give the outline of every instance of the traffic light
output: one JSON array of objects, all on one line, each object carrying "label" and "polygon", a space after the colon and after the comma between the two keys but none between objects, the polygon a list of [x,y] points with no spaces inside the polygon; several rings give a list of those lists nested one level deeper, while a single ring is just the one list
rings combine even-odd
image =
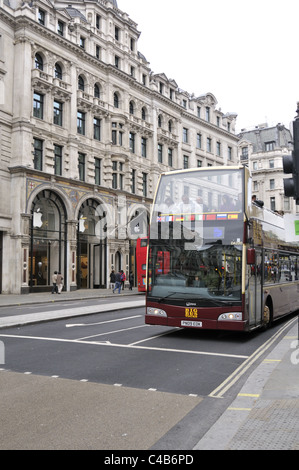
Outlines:
[{"label": "traffic light", "polygon": [[293,123],[294,149],[292,155],[288,155],[283,157],[283,167],[284,173],[288,174],[292,173],[292,178],[284,179],[284,192],[286,197],[293,197],[296,201],[299,206],[299,102],[298,104],[297,113],[298,115]]}]

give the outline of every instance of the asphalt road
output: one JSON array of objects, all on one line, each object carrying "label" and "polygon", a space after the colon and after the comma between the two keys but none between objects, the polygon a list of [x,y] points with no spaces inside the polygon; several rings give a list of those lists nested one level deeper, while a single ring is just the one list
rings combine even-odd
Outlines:
[{"label": "asphalt road", "polygon": [[5,363],[0,373],[1,401],[0,405],[1,421],[5,424],[0,431],[0,448],[125,449],[191,449],[235,397],[249,373],[256,366],[275,343],[277,335],[285,322],[280,322],[265,333],[257,332],[249,335],[237,333],[187,330],[144,325],[144,307],[43,323],[14,328],[0,329],[0,339],[5,345]]}]

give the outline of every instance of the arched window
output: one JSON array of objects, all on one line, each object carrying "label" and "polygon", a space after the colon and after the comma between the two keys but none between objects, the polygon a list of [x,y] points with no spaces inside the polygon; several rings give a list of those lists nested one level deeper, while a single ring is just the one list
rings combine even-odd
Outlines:
[{"label": "arched window", "polygon": [[43,70],[43,60],[40,54],[36,54],[35,57],[35,68],[41,70]]},{"label": "arched window", "polygon": [[134,113],[134,102],[132,101],[130,101],[129,106],[129,111],[132,116]]},{"label": "arched window", "polygon": [[94,88],[94,97],[99,98],[100,98],[100,88],[97,83],[96,85],[95,83]]},{"label": "arched window", "polygon": [[141,112],[142,116],[142,120],[146,120],[146,109],[147,108],[143,107]]},{"label": "arched window", "polygon": [[52,287],[52,275],[55,270],[61,272],[64,278],[64,283],[66,286],[66,266],[65,262],[66,258],[66,240],[67,236],[66,227],[66,210],[63,202],[58,194],[51,190],[45,189],[36,196],[32,204],[31,209],[30,242],[29,265],[30,280],[29,284],[31,292],[44,292],[49,291]]},{"label": "arched window", "polygon": [[168,124],[168,128],[169,132],[172,132],[172,129],[173,125],[171,120],[169,120]]},{"label": "arched window", "polygon": [[117,93],[114,93],[114,106],[115,108],[119,108],[119,97]]},{"label": "arched window", "polygon": [[85,86],[83,77],[80,75],[79,74],[78,81],[78,89],[84,91]]},{"label": "arched window", "polygon": [[158,127],[161,128],[162,126],[162,117],[160,114],[158,117]]},{"label": "arched window", "polygon": [[54,74],[55,78],[57,78],[61,80],[62,80],[62,70],[61,66],[57,63],[55,65]]},{"label": "arched window", "polygon": [[106,287],[107,273],[107,228],[108,215],[104,204],[92,199],[87,199],[81,206],[78,215],[77,248],[77,284],[78,288],[102,288]]}]

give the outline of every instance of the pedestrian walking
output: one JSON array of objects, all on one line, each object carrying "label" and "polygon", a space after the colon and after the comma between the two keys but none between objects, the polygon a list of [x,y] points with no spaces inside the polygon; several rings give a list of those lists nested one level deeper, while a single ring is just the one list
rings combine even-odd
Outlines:
[{"label": "pedestrian walking", "polygon": [[58,271],[57,278],[57,293],[60,294],[61,294],[61,293],[63,286],[63,278],[61,273],[59,272]]},{"label": "pedestrian walking", "polygon": [[124,290],[125,281],[126,279],[126,275],[122,269],[121,271],[121,281],[122,289]]},{"label": "pedestrian walking", "polygon": [[112,270],[110,274],[110,288],[113,289],[114,289],[115,285],[115,278],[116,276],[114,270]]},{"label": "pedestrian walking", "polygon": [[115,286],[113,290],[113,293],[115,293],[115,290],[118,289],[118,293],[120,294],[121,292],[121,272],[117,272],[119,273],[116,273],[115,278]]},{"label": "pedestrian walking", "polygon": [[53,288],[52,286],[52,291],[51,293],[53,294],[58,292],[57,287],[57,273],[58,275],[57,271],[54,271],[54,274],[52,276],[52,282]]},{"label": "pedestrian walking", "polygon": [[129,278],[129,284],[130,284],[129,288],[131,291],[134,283],[134,275],[132,271],[130,271]]}]

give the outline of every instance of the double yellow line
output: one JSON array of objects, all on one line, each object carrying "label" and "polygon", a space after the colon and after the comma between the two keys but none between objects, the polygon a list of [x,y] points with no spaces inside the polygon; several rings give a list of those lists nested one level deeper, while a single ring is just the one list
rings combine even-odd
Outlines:
[{"label": "double yellow line", "polygon": [[297,317],[288,322],[282,327],[268,340],[264,343],[250,356],[223,382],[213,391],[209,395],[209,397],[222,398],[223,396],[246,372],[272,345],[291,325],[297,321]]}]

